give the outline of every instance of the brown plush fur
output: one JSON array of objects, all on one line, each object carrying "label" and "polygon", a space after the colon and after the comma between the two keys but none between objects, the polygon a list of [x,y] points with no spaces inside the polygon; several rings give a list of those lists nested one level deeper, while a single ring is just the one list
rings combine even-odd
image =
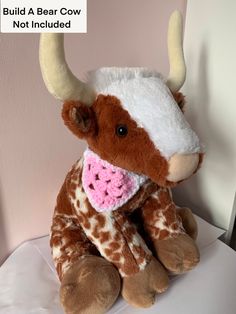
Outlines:
[{"label": "brown plush fur", "polygon": [[[138,128],[136,122],[132,120],[128,112],[122,109],[119,99],[113,96],[109,96],[99,95],[94,104],[85,113],[90,114],[90,118],[91,122],[89,123],[90,127],[86,135],[81,128],[81,123],[78,123],[78,119],[75,119],[76,115],[74,112],[75,109],[80,112],[84,106],[77,102],[69,102],[64,104],[62,116],[67,127],[77,136],[81,138],[85,137],[88,143],[89,147],[103,159],[117,166],[137,173],[144,174],[149,177],[160,186],[167,186],[166,178],[168,174],[168,163],[154,146],[144,128]],[[120,124],[128,126],[128,132],[127,136],[121,138],[116,135],[116,126]],[[174,185],[169,182],[168,185]]]},{"label": "brown plush fur", "polygon": [[76,102],[72,101],[69,101],[63,104],[62,117],[66,126],[77,136],[82,139],[86,137],[90,137],[96,134],[97,132],[97,126],[96,119],[94,113],[94,112],[91,107],[89,107],[77,101]]},{"label": "brown plush fur", "polygon": [[[154,240],[158,237],[159,240],[163,240],[170,237],[170,233],[175,234],[173,233],[179,234],[179,226],[180,218],[176,211],[176,207],[172,200],[172,198],[168,190],[160,190],[157,195],[159,197],[149,197],[142,207],[142,217],[144,224],[144,226],[149,236]],[[165,217],[165,226],[162,227],[162,229],[156,226],[154,222],[158,219],[159,215]],[[155,192],[154,195],[155,196]]]},{"label": "brown plush fur", "polygon": [[198,249],[194,241],[191,237],[186,234],[181,234],[176,237],[167,239],[165,241],[159,240],[155,240],[154,243],[155,249],[157,253],[159,259],[165,267],[167,269],[174,274],[180,274],[187,271],[191,270],[193,268],[198,264],[200,257]]},{"label": "brown plush fur", "polygon": [[61,284],[60,293],[60,298],[64,309],[67,314],[76,314],[80,313],[87,314],[102,314],[110,308],[118,296],[120,291],[120,277],[118,272],[113,265],[103,258],[94,256],[88,256],[73,264],[73,265],[64,276]]},{"label": "brown plush fur", "polygon": [[144,308],[149,307],[154,304],[156,293],[161,293],[165,291],[168,287],[169,282],[168,277],[162,265],[153,257],[147,267],[142,271],[132,276],[126,277],[123,280],[122,295],[127,302],[132,305],[136,307],[140,307]]}]

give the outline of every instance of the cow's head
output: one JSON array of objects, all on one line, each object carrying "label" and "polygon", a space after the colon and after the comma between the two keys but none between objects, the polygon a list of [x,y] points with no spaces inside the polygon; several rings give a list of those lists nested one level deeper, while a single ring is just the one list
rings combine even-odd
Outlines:
[{"label": "cow's head", "polygon": [[119,167],[150,177],[153,181],[162,186],[170,186],[191,176],[197,169],[201,161],[201,149],[198,137],[193,131],[185,119],[177,100],[179,96],[178,91],[185,81],[185,65],[182,47],[182,18],[178,12],[174,12],[170,20],[168,36],[168,45],[170,64],[170,75],[166,82],[159,73],[142,68],[103,68],[89,73],[88,80],[85,84],[75,77],[69,69],[65,60],[62,34],[45,34],[41,35],[40,52],[40,62],[43,76],[49,91],[58,98],[64,101],[62,115],[66,125],[77,136],[86,140],[90,148],[102,158]]}]

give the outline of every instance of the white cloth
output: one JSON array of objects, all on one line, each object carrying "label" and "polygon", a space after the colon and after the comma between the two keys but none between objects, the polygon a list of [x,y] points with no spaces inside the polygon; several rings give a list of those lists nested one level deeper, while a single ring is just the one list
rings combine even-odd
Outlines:
[{"label": "white cloth", "polygon": [[[198,244],[201,252],[201,262],[194,270],[186,274],[172,278],[170,285],[170,289],[162,295],[159,295],[157,301],[154,306],[148,309],[142,310],[131,308],[121,297],[116,303],[109,312],[109,314],[125,313],[130,314],[135,313],[190,314],[236,314],[236,299],[235,295],[236,287],[236,253],[217,239],[224,231],[215,227],[198,217],[197,217],[199,232]],[[0,314],[62,314],[63,311],[59,303],[59,283],[50,253],[49,240],[48,236],[26,242],[16,249],[0,268]]]}]

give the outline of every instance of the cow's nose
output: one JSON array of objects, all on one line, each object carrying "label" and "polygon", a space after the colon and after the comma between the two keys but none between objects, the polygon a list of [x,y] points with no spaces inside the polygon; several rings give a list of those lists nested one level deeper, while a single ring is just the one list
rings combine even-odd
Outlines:
[{"label": "cow's nose", "polygon": [[176,154],[171,157],[168,163],[169,163],[169,170],[167,178],[168,181],[173,182],[177,182],[185,179],[191,176],[197,168],[199,163],[199,155],[198,153],[195,153],[191,154]]}]

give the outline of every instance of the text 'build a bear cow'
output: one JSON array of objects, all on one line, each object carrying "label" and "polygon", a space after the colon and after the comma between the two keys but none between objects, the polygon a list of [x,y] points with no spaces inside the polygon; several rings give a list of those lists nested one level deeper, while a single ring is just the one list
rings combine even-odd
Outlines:
[{"label": "text 'build a bear cow'", "polygon": [[43,77],[49,92],[64,102],[62,116],[66,126],[79,138],[87,141],[88,147],[81,159],[76,162],[67,176],[58,196],[51,231],[51,243],[53,258],[61,283],[60,296],[62,304],[66,313],[104,313],[115,301],[120,292],[127,302],[138,307],[148,307],[154,303],[156,293],[163,293],[168,287],[168,272],[178,274],[192,269],[199,262],[199,253],[195,243],[197,227],[190,210],[186,208],[179,208],[173,203],[170,187],[191,176],[198,169],[202,159],[201,145],[197,136],[186,121],[182,112],[184,97],[178,91],[185,81],[185,65],[182,47],[182,19],[179,12],[174,12],[169,20],[168,45],[170,64],[170,75],[166,82],[158,72],[142,68],[102,68],[88,74],[88,82],[82,82],[75,77],[69,69],[65,60],[62,34],[42,34],[40,44],[40,61]]}]

